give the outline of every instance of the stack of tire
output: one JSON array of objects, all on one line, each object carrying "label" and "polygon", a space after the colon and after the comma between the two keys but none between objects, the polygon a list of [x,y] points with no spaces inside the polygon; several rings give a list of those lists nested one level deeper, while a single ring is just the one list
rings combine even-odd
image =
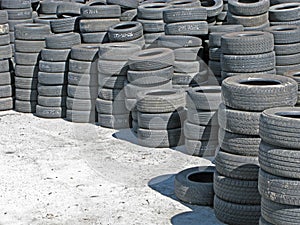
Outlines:
[{"label": "stack of tire", "polygon": [[222,79],[228,77],[243,73],[266,73],[275,74],[275,63],[274,40],[273,35],[267,32],[255,31],[245,31],[243,32],[237,32],[226,34],[221,37],[221,50],[222,52],[221,57]]},{"label": "stack of tire", "polygon": [[0,111],[7,110],[9,110],[13,108],[13,89],[12,85],[13,81],[11,71],[12,73],[12,64],[11,60],[12,56],[12,50],[10,44],[9,29],[7,12],[3,11],[0,10],[0,91]]},{"label": "stack of tire", "polygon": [[137,101],[137,93],[140,92],[156,89],[168,89],[172,88],[172,79],[174,72],[173,66],[174,64],[174,54],[172,50],[167,48],[155,48],[151,49],[142,50],[132,55],[129,59],[129,69],[127,73],[128,82],[124,89],[125,91],[125,104],[127,109],[131,111],[133,132],[136,133],[137,132],[138,122],[136,105]]},{"label": "stack of tire", "polygon": [[46,38],[46,48],[42,49],[41,56],[42,59],[39,64],[38,85],[38,104],[36,108],[36,115],[43,118],[65,118],[66,114],[67,79],[69,64],[69,56],[72,46],[81,44],[80,35],[77,33],[67,33],[65,34],[57,34],[51,35]]},{"label": "stack of tire", "polygon": [[251,1],[228,0],[228,5],[227,22],[230,24],[239,24],[243,25],[245,30],[248,31],[253,30],[257,30],[261,31],[268,27],[269,27],[270,23],[269,22],[269,16],[268,12],[270,5],[270,4],[269,0],[260,0],[251,2]]},{"label": "stack of tire", "polygon": [[146,46],[146,48],[151,47],[151,44],[160,36],[164,34],[165,26],[165,24],[163,20],[163,11],[169,7],[169,3],[146,3],[139,6],[137,11],[138,15],[137,14],[138,18],[137,21],[141,23],[143,26],[144,35]]},{"label": "stack of tire", "polygon": [[224,21],[225,17],[226,19],[227,14],[225,11],[225,13],[223,12],[224,6],[224,1],[222,0],[212,0],[208,1],[203,1],[201,2],[201,6],[206,9],[207,13],[207,20],[209,27],[210,27],[214,26],[217,22],[218,21]]},{"label": "stack of tire", "polygon": [[265,30],[273,34],[274,38],[274,48],[276,56],[276,74],[282,75],[286,72],[290,70],[300,70],[300,64],[300,30],[299,26],[293,25],[280,25],[276,26],[272,26]]},{"label": "stack of tire", "polygon": [[108,38],[107,33],[109,27],[117,24],[120,22],[121,10],[120,6],[116,5],[106,5],[100,2],[96,1],[97,2],[92,2],[86,5],[81,8],[81,17],[79,26],[82,39],[83,43],[105,43],[110,42]]},{"label": "stack of tire", "polygon": [[156,148],[167,148],[179,146],[184,144],[183,129],[182,124],[186,117],[185,102],[185,93],[183,90],[173,89],[154,89],[143,92],[139,92],[137,95],[137,107],[138,127],[137,132],[138,144],[142,146]]},{"label": "stack of tire", "polygon": [[299,80],[300,76],[300,69],[298,70],[291,70],[284,73],[284,76],[286,76],[291,78],[295,80],[298,84],[298,99],[296,105],[296,106],[300,106],[300,78]]},{"label": "stack of tire", "polygon": [[10,42],[12,46],[14,53],[14,39],[15,41],[14,29],[15,25],[23,23],[31,23],[33,22],[32,15],[32,11],[31,4],[29,0],[2,0],[1,3],[1,8],[8,13],[9,32],[10,36]]},{"label": "stack of tire", "polygon": [[269,10],[269,17],[271,26],[282,25],[295,25],[299,26],[300,24],[300,16],[298,12],[300,9],[300,3],[296,1],[295,2],[291,1],[293,2],[286,2],[278,4],[272,5]]},{"label": "stack of tire", "polygon": [[132,21],[136,19],[137,13],[137,9],[140,1],[138,0],[106,0],[107,4],[114,5],[120,5],[121,7],[121,21]]},{"label": "stack of tire", "polygon": [[145,41],[143,33],[143,27],[141,23],[136,21],[129,21],[127,22],[121,22],[117,24],[112,26],[108,29],[108,33],[109,41],[112,42],[128,42],[139,46],[143,49],[145,45]]},{"label": "stack of tire", "polygon": [[33,113],[36,111],[37,97],[37,89],[38,79],[37,74],[40,58],[41,60],[41,51],[45,46],[45,40],[47,36],[51,33],[49,25],[43,24],[39,24],[28,23],[24,24],[20,24],[15,26],[15,38],[16,36],[15,45],[15,60],[16,64],[15,69],[15,95],[16,99],[15,104],[15,110],[20,112]]},{"label": "stack of tire", "polygon": [[158,47],[169,48],[173,50],[175,55],[174,70],[174,74],[172,79],[172,83],[174,88],[181,88],[186,89],[191,86],[198,86],[208,81],[208,70],[204,67],[205,63],[201,59],[199,55],[201,55],[203,50],[202,44],[202,40],[198,37],[178,35],[161,35],[153,45],[153,46]]},{"label": "stack of tire", "polygon": [[261,168],[259,172],[259,178],[258,183],[259,191],[262,197],[261,206],[261,225],[292,224],[298,224],[300,219],[299,212],[300,201],[299,196],[299,186],[300,182],[299,169],[299,148],[299,121],[300,113],[299,108],[291,107],[278,107],[263,111],[260,121],[260,135],[262,139],[259,151],[259,160]]},{"label": "stack of tire", "polygon": [[222,92],[223,104],[220,105],[218,114],[220,129],[219,138],[220,150],[215,159],[216,171],[214,182],[215,197],[214,206],[216,217],[221,221],[227,224],[239,225],[242,224],[248,225],[259,224],[261,198],[258,189],[258,178],[259,166],[258,157],[260,140],[259,131],[260,127],[259,122],[262,111],[269,108],[280,106],[291,106],[295,105],[297,94],[297,85],[295,81],[289,78],[283,76],[268,74],[244,74],[225,79],[222,83]]},{"label": "stack of tire", "polygon": [[223,8],[221,12],[217,15],[216,20],[216,25],[222,25],[227,23],[227,19],[228,7],[228,0],[223,0]]},{"label": "stack of tire", "polygon": [[220,86],[204,86],[200,87],[194,88],[188,90],[187,95],[187,119],[184,124],[185,144],[186,153],[190,155],[202,157],[210,156],[214,156],[218,145],[218,133],[219,129],[217,117],[217,110],[221,102],[221,90]]},{"label": "stack of tire", "polygon": [[98,74],[99,93],[98,98],[96,102],[96,107],[98,114],[98,122],[100,126],[115,129],[128,128],[130,123],[129,110],[125,106],[125,100],[124,87],[127,81],[128,62],[128,58],[130,57],[141,49],[138,45],[131,44],[131,43],[124,42],[122,43],[109,43],[101,45],[99,51]]},{"label": "stack of tire", "polygon": [[208,65],[211,70],[218,81],[219,81],[220,84],[222,80],[222,71],[221,64],[220,60],[222,51],[221,50],[221,37],[226,34],[228,33],[235,32],[239,32],[244,31],[244,29],[242,25],[222,25],[220,26],[216,26],[210,27],[209,40],[209,60]]}]

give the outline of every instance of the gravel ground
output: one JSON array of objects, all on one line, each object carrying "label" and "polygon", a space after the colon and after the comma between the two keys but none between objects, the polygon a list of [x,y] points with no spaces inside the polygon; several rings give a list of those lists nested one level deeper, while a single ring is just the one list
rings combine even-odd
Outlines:
[{"label": "gravel ground", "polygon": [[127,130],[116,131],[99,127],[91,124],[77,124],[58,119],[50,120],[38,118],[30,114],[23,114],[10,111],[0,113],[0,172],[0,194],[0,225],[7,225],[119,225],[163,225],[167,224],[180,225],[215,225],[222,224],[215,218],[212,208],[188,205],[180,202],[175,197],[173,188],[174,174],[186,168],[202,165],[210,165],[210,160],[185,155],[178,150],[146,148],[136,145],[134,136]]}]

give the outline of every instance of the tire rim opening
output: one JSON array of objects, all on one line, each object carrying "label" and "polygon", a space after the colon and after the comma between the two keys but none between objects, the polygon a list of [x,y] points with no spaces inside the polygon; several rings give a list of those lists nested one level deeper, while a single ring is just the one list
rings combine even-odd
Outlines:
[{"label": "tire rim opening", "polygon": [[265,33],[240,33],[236,36],[243,37],[249,37],[260,36],[264,34]]},{"label": "tire rim opening", "polygon": [[201,5],[205,7],[211,7],[215,5],[215,2],[211,0],[204,0],[206,1],[201,1]]},{"label": "tire rim opening", "polygon": [[297,8],[300,6],[298,5],[293,4],[293,5],[279,6],[278,5],[277,10],[285,10]]},{"label": "tire rim opening", "polygon": [[188,179],[191,181],[199,183],[211,183],[213,182],[213,178],[214,174],[213,172],[196,172],[198,173],[193,173],[188,176]]},{"label": "tire rim opening", "polygon": [[174,91],[154,91],[156,92],[152,92],[146,93],[146,95],[155,96],[167,95],[171,95],[177,93]]},{"label": "tire rim opening", "polygon": [[114,28],[116,29],[128,29],[132,28],[136,26],[135,24],[126,24],[122,25],[119,25]]},{"label": "tire rim opening", "polygon": [[278,112],[274,114],[282,117],[283,117],[295,119],[299,119],[300,121],[300,111],[298,112],[293,111],[291,112]]},{"label": "tire rim opening", "polygon": [[238,2],[243,3],[247,3],[245,4],[249,3],[247,4],[256,3],[260,1],[258,0],[238,0]]},{"label": "tire rim opening", "polygon": [[147,52],[139,54],[140,57],[144,57],[153,56],[160,54],[161,54],[161,51],[153,51],[151,52]]},{"label": "tire rim opening", "polygon": [[270,80],[255,78],[257,79],[252,79],[240,81],[239,83],[241,84],[253,86],[264,86],[277,85],[281,84],[281,82],[276,80]]}]

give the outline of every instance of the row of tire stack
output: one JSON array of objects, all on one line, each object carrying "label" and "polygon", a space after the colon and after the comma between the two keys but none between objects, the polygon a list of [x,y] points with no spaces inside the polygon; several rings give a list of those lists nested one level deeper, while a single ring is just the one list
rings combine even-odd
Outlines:
[{"label": "row of tire stack", "polygon": [[10,44],[9,29],[8,19],[7,12],[3,11],[0,11],[0,109],[1,111],[5,110],[9,110],[13,108],[13,96],[14,98],[13,88],[12,83],[13,85],[12,63],[11,61],[12,55],[12,49]]},{"label": "row of tire stack", "polygon": [[299,26],[300,24],[300,17],[298,12],[300,8],[300,6],[299,2],[295,1],[296,2],[282,2],[278,1],[280,2],[276,2],[276,4],[271,6],[269,10],[269,17],[271,26],[282,25],[295,25]]},{"label": "row of tire stack", "polygon": [[269,74],[244,74],[225,79],[222,84],[222,92],[223,104],[219,107],[220,141],[220,150],[215,158],[216,170],[214,181],[215,198],[214,207],[217,218],[221,221],[228,224],[258,224],[261,208],[261,198],[258,189],[258,180],[259,164],[258,159],[260,140],[260,116],[265,109],[281,106],[294,106],[297,99],[297,84],[293,79],[282,76]]},{"label": "row of tire stack", "polygon": [[[291,107],[278,107],[263,111],[260,121],[260,135],[262,139],[259,149],[259,161],[261,168],[259,172],[258,188],[262,197],[261,206],[261,215],[260,224],[263,225],[288,224],[299,224],[299,205],[300,207],[299,188],[300,179],[299,172],[299,143],[300,139],[298,134],[300,125],[299,120],[300,113],[299,108]],[[293,100],[296,101],[296,91],[294,88],[293,95],[294,93]]]},{"label": "row of tire stack", "polygon": [[37,98],[38,94],[37,95],[38,75],[37,73],[39,65],[39,62],[41,58],[41,50],[46,46],[45,41],[46,37],[51,34],[50,26],[45,24],[40,24],[27,23],[23,24],[19,24],[15,26],[15,64],[16,62],[15,69],[15,91],[16,93],[15,110],[19,112],[30,113],[36,113]]},{"label": "row of tire stack", "polygon": [[274,40],[274,49],[276,56],[276,74],[282,75],[286,72],[292,70],[300,70],[300,64],[300,28],[295,25],[278,25],[276,26],[272,26],[265,30],[273,34]]},{"label": "row of tire stack", "polygon": [[270,5],[270,1],[268,0],[260,0],[256,2],[246,1],[233,0],[229,0],[228,3],[228,7],[227,22],[230,24],[239,24],[243,25],[245,30],[247,31],[256,30],[261,31],[270,26],[269,19],[269,13],[268,13]]}]

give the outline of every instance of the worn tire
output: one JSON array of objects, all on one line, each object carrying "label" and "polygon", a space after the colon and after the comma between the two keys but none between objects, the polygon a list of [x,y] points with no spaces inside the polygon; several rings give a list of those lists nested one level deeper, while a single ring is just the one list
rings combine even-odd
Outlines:
[{"label": "worn tire", "polygon": [[200,35],[204,35],[208,34],[208,25],[206,21],[192,21],[190,22],[184,22],[170,23],[165,25],[165,34],[170,35],[193,35],[197,36]]},{"label": "worn tire", "polygon": [[268,12],[270,4],[271,3],[267,0],[261,0],[254,2],[241,2],[237,0],[228,0],[228,12],[229,10],[232,14],[239,15],[247,16],[258,15]]},{"label": "worn tire", "polygon": [[57,34],[46,37],[46,47],[52,49],[71,49],[73,45],[78,45],[81,43],[81,39],[79,34],[77,33],[65,33],[61,34]]}]

